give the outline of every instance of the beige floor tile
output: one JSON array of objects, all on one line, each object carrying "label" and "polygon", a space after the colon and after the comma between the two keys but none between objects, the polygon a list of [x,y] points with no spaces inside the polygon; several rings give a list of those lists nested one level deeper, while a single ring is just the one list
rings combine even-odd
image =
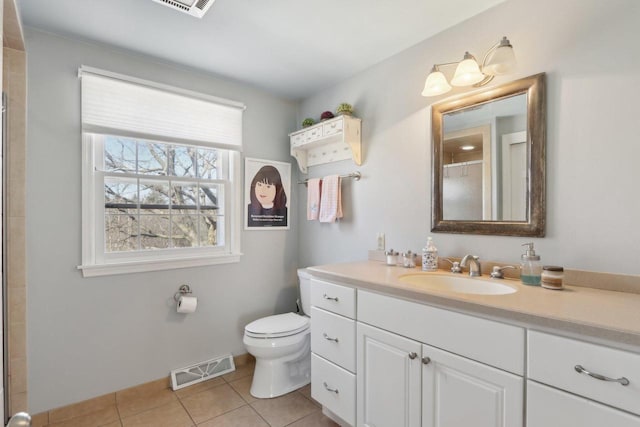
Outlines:
[{"label": "beige floor tile", "polygon": [[252,403],[251,406],[268,422],[271,427],[283,427],[312,413],[318,409],[317,407],[301,394],[297,392],[294,392],[280,397],[269,399],[260,399]]},{"label": "beige floor tile", "polygon": [[270,427],[250,406],[247,405],[217,417],[198,425],[198,427]]},{"label": "beige floor tile", "polygon": [[229,383],[229,384],[247,403],[251,403],[257,399],[250,394],[250,390],[253,378],[251,375],[250,377],[246,377]]},{"label": "beige floor tile", "polygon": [[107,424],[99,427],[122,427],[122,424],[120,420]]},{"label": "beige floor tile", "polygon": [[254,375],[253,374],[255,366],[255,363],[247,363],[247,364],[236,367],[236,370],[222,376],[227,382],[231,382],[241,378]]},{"label": "beige floor tile", "polygon": [[324,415],[321,410],[317,410],[311,414],[287,426],[288,427],[339,427],[339,425]]},{"label": "beige floor tile", "polygon": [[176,390],[175,393],[179,398],[183,398],[200,392],[226,383],[221,377],[217,377],[212,379],[186,387],[182,389]]},{"label": "beige floor tile", "polygon": [[312,397],[311,396],[311,387],[309,387],[309,389],[304,388],[297,391],[299,393],[305,397],[318,408],[322,408],[322,405],[316,400]]},{"label": "beige floor tile", "polygon": [[44,413],[40,413],[33,415],[32,414],[32,418],[31,427],[44,427],[48,425],[49,423],[49,413],[47,412],[42,412]]},{"label": "beige floor tile", "polygon": [[182,403],[193,420],[197,423],[201,423],[208,420],[242,406],[246,404],[242,398],[228,385],[224,384],[181,399]]},{"label": "beige floor tile", "polygon": [[49,422],[54,423],[64,421],[68,419],[85,415],[90,414],[102,409],[114,406],[116,402],[115,397],[115,393],[110,393],[105,395],[70,405],[69,405],[49,411]]},{"label": "beige floor tile", "polygon": [[110,425],[115,422],[119,422],[119,416],[115,405],[98,410],[88,414],[68,419],[60,422],[56,422],[49,424],[49,427],[98,427],[108,425]]},{"label": "beige floor tile", "polygon": [[166,389],[170,389],[171,385],[169,377],[149,382],[132,387],[116,392],[116,398],[119,403],[121,400],[125,400],[132,399],[152,395],[158,392]]},{"label": "beige floor tile", "polygon": [[305,396],[305,397],[310,398],[311,398],[311,384],[309,384],[305,386],[297,390],[297,391]]},{"label": "beige floor tile", "polygon": [[122,420],[123,427],[139,427],[143,426],[164,427],[190,427],[194,425],[192,420],[187,413],[183,406],[177,400],[167,405],[162,406],[143,412],[137,414],[130,417],[124,417]]},{"label": "beige floor tile", "polygon": [[297,391],[304,396],[309,400],[316,406],[321,409],[322,405],[314,399],[312,398],[311,393],[311,385],[309,384],[298,390]]},{"label": "beige floor tile", "polygon": [[163,389],[147,394],[147,393],[137,396],[135,394],[130,397],[127,394],[123,395],[117,392],[117,406],[120,413],[120,417],[124,418],[145,411],[169,404],[176,401],[177,399],[176,395],[169,389]]},{"label": "beige floor tile", "polygon": [[234,356],[234,364],[236,367],[244,365],[251,363],[255,363],[255,357],[249,354],[249,353],[245,353],[240,355]]}]

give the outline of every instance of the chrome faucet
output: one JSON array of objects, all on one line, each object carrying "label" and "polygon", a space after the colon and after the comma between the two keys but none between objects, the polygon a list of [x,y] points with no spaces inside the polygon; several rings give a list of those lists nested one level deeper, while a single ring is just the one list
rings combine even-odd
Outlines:
[{"label": "chrome faucet", "polygon": [[469,276],[476,277],[481,276],[481,265],[479,261],[479,257],[474,255],[465,255],[462,259],[460,263],[460,267],[466,268],[468,260],[470,262],[469,269]]}]

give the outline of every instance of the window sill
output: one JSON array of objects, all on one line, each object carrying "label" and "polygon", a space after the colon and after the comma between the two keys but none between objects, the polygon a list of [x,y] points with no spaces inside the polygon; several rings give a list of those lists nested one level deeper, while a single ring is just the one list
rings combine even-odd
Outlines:
[{"label": "window sill", "polygon": [[93,277],[122,274],[157,271],[222,264],[235,263],[240,262],[241,253],[234,253],[225,255],[185,258],[179,259],[175,258],[132,261],[107,263],[103,264],[81,265],[77,267],[82,273],[83,277]]}]

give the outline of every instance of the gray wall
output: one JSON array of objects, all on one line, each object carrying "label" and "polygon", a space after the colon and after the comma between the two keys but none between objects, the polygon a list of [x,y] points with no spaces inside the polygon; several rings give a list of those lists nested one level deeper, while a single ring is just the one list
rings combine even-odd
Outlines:
[{"label": "gray wall", "polygon": [[[27,30],[28,72],[27,215],[28,293],[28,366],[29,410],[34,413],[160,378],[169,374],[170,370],[226,353],[241,354],[246,352],[242,343],[243,325],[261,316],[294,309],[297,295],[296,276],[296,220],[294,211],[292,229],[288,231],[251,231],[242,233],[242,261],[235,264],[83,279],[76,268],[81,262],[81,152],[78,66],[87,65],[244,102],[247,106],[244,121],[245,156],[290,162],[287,132],[295,127],[296,104],[243,85],[99,45],[83,43],[32,30]],[[184,316],[176,314],[172,297],[182,283],[189,283],[199,300],[197,313]]]},{"label": "gray wall", "polygon": [[[334,108],[339,102],[353,102],[357,115],[363,119],[363,164],[360,168],[348,161],[312,168],[310,177],[361,169],[362,181],[347,183],[344,198],[345,221],[332,225],[300,220],[300,266],[364,259],[368,250],[376,247],[376,232],[386,232],[387,248],[416,250],[423,247],[430,232],[430,137],[430,104],[444,98],[425,98],[420,95],[426,76],[433,63],[458,60],[466,49],[479,56],[506,34],[514,46],[519,65],[518,73],[493,80],[495,84],[545,71],[548,78],[547,187],[547,236],[539,239],[447,234],[434,234],[434,241],[442,254],[451,256],[475,253],[483,259],[514,263],[519,261],[522,243],[533,239],[544,263],[563,265],[568,268],[640,275],[638,256],[640,199],[638,194],[640,148],[637,125],[640,112],[640,57],[636,41],[640,39],[640,3],[636,0],[539,0],[511,0],[419,44],[303,102],[298,118],[318,116],[321,111]],[[304,202],[299,202],[299,215],[304,214]]]}]

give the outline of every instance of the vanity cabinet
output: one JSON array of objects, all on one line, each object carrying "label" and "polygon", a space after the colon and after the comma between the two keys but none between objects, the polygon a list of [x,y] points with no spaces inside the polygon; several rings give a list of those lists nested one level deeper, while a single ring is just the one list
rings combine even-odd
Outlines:
[{"label": "vanity cabinet", "polygon": [[354,426],[356,421],[356,342],[356,289],[315,279],[311,279],[311,286],[311,391],[312,397],[330,412],[329,416],[344,424]]},{"label": "vanity cabinet", "polygon": [[361,146],[361,119],[345,115],[342,115],[294,132],[290,134],[291,155],[296,158],[300,171],[307,174],[307,167],[342,160],[352,159],[356,165],[362,165]]},{"label": "vanity cabinet", "polygon": [[[457,335],[456,327],[472,327],[472,323],[485,320],[366,292],[358,291],[357,351],[357,425],[364,427],[382,426],[433,427],[455,427],[469,425],[484,427],[521,427],[523,423],[523,393],[524,385],[522,376],[513,374],[470,359],[450,352],[402,335],[414,335],[412,328],[396,324],[396,320],[411,317],[411,323],[421,325],[423,330],[444,329],[451,335]],[[488,337],[494,332],[491,328],[492,324],[484,324],[489,327],[481,336]],[[434,332],[433,338],[441,344],[443,336]],[[362,321],[376,322],[381,328],[367,324]],[[521,328],[514,327],[514,332],[523,334]]]},{"label": "vanity cabinet", "polygon": [[583,427],[640,427],[640,353],[615,349],[607,346],[539,331],[411,301],[364,289],[359,289],[313,278],[312,283],[312,395],[327,410],[339,417],[343,425],[369,427],[456,427],[463,426],[486,427],[562,427],[576,425]]}]

